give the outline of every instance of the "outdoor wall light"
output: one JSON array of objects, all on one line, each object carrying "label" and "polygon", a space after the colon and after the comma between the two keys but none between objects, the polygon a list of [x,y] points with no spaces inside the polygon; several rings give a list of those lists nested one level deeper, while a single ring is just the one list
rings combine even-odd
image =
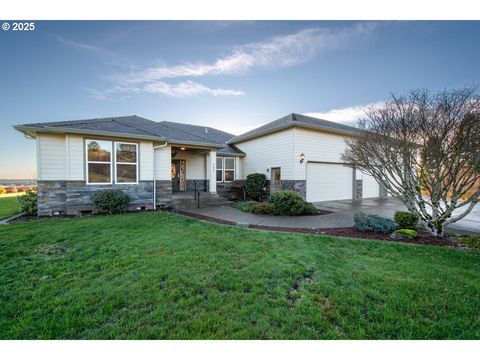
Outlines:
[{"label": "outdoor wall light", "polygon": [[181,151],[185,151],[187,149],[185,147],[181,147],[180,149]]},{"label": "outdoor wall light", "polygon": [[299,163],[303,163],[305,159],[305,154],[303,153],[301,153],[299,157],[298,156],[298,160],[301,162]]}]

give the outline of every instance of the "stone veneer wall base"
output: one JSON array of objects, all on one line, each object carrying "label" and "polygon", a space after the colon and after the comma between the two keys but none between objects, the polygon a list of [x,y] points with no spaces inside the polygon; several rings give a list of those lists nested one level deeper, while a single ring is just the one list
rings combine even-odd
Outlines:
[{"label": "stone veneer wall base", "polygon": [[[154,208],[153,203],[153,181],[141,181],[137,184],[90,185],[88,185],[83,181],[47,181],[37,180],[38,190],[38,216],[69,215],[80,215],[83,213],[96,212],[92,203],[92,198],[94,194],[107,189],[118,189],[123,191],[129,195],[130,199],[128,210],[151,210]],[[156,182],[156,201],[158,206],[168,206],[172,200],[171,180],[160,180]]]}]

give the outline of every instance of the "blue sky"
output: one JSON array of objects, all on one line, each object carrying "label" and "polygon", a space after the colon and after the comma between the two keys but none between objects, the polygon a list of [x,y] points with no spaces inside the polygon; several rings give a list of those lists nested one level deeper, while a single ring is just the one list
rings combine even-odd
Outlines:
[{"label": "blue sky", "polygon": [[404,22],[289,21],[203,22],[159,21],[37,21],[35,32],[0,31],[0,178],[31,178],[35,173],[35,143],[12,129],[13,124],[135,114],[157,121],[165,120],[208,125],[237,134],[292,112],[313,114],[333,121],[352,122],[362,116],[365,106],[387,99],[390,92],[403,93],[413,88],[422,87],[439,89],[480,82],[478,38],[480,34],[480,22]]}]

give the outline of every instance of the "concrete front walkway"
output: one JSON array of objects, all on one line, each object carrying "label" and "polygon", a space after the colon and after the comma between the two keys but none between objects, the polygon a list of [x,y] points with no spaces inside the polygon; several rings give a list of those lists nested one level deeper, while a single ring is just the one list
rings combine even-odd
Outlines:
[{"label": "concrete front walkway", "polygon": [[[239,225],[259,225],[273,227],[300,228],[315,229],[337,228],[352,227],[354,224],[353,218],[356,213],[363,212],[389,218],[393,218],[395,211],[400,210],[406,210],[405,206],[398,200],[393,198],[383,200],[379,199],[365,199],[361,201],[352,201],[348,200],[340,201],[319,202],[314,204],[317,208],[333,212],[331,214],[312,216],[296,216],[292,217],[284,216],[261,215],[246,213],[229,206],[215,207],[209,207],[197,209],[190,209],[189,212],[214,218],[221,220],[233,222]],[[462,233],[480,233],[480,205],[477,205],[475,209],[467,217],[456,223],[448,227],[449,232]]]},{"label": "concrete front walkway", "polygon": [[349,227],[353,226],[353,217],[347,214],[338,214],[334,213],[325,215],[313,216],[284,216],[260,215],[243,212],[235,208],[228,206],[220,207],[209,207],[197,209],[189,209],[188,212],[206,216],[221,220],[233,222],[240,226],[255,225],[259,225],[273,227],[300,228],[316,229],[327,228],[334,228]]}]

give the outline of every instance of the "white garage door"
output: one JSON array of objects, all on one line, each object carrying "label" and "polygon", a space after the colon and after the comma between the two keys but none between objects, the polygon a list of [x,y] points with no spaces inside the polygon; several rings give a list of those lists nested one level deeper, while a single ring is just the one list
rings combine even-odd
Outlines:
[{"label": "white garage door", "polygon": [[370,175],[363,173],[362,172],[363,180],[363,198],[378,198],[380,189],[379,190],[379,185],[374,178]]},{"label": "white garage door", "polygon": [[307,201],[311,202],[337,200],[352,199],[353,183],[353,171],[351,167],[335,164],[307,163],[306,199]]}]

